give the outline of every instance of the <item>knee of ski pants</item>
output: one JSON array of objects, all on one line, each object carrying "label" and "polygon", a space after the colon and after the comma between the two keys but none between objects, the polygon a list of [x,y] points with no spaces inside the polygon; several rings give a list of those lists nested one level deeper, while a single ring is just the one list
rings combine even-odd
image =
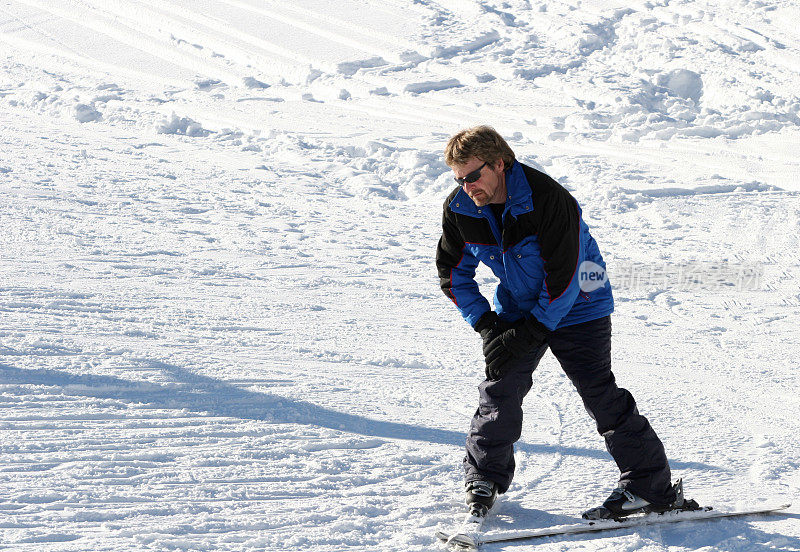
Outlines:
[{"label": "knee of ski pants", "polygon": [[639,431],[643,418],[639,413],[637,405],[632,395],[625,389],[617,388],[619,392],[607,398],[603,403],[588,405],[584,403],[587,411],[596,422],[598,432],[602,435],[614,430],[626,432],[631,431]]},{"label": "knee of ski pants", "polygon": [[521,437],[523,416],[522,407],[511,405],[504,407],[481,405],[478,409],[477,414],[474,418],[470,432],[470,437],[474,439],[479,446],[502,446],[514,444]]},{"label": "knee of ski pants", "polygon": [[483,415],[490,415],[492,411],[497,411],[498,415],[505,418],[515,416],[522,417],[522,402],[532,386],[532,376],[530,371],[511,371],[499,380],[484,380],[479,386],[479,412]]},{"label": "knee of ski pants", "polygon": [[481,398],[471,430],[472,434],[486,439],[496,446],[502,444],[510,444],[517,441],[521,437],[523,417],[522,400],[526,391],[531,386],[523,382],[515,382],[510,379],[504,378],[496,381],[484,381],[479,386]]}]

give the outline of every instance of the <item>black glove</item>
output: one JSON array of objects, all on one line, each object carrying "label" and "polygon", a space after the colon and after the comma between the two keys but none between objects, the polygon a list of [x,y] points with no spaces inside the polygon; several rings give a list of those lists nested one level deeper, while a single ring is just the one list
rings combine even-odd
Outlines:
[{"label": "black glove", "polygon": [[483,342],[484,351],[489,342],[493,340],[502,333],[499,316],[493,311],[487,311],[478,321],[474,328],[476,332],[479,332]]},{"label": "black glove", "polygon": [[545,343],[550,331],[534,317],[519,321],[507,329],[498,333],[492,338],[484,341],[483,351],[486,361],[486,378],[492,381],[499,380],[508,372],[509,363],[512,359],[522,357]]}]

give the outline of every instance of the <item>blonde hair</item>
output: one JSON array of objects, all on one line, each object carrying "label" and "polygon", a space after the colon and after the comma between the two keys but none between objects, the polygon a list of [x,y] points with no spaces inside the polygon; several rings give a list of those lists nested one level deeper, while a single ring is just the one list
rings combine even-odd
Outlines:
[{"label": "blonde hair", "polygon": [[448,166],[464,165],[470,158],[474,157],[493,165],[498,159],[502,159],[504,164],[504,170],[509,170],[515,160],[515,155],[505,140],[491,126],[482,125],[462,130],[450,138],[444,150],[445,162]]}]

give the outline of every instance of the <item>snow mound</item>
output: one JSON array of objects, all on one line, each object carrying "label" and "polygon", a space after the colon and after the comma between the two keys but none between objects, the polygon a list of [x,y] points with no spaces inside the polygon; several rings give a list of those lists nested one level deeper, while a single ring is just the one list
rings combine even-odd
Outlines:
[{"label": "snow mound", "polygon": [[666,88],[670,94],[688,100],[699,101],[702,94],[703,84],[701,77],[698,73],[685,69],[678,69],[665,74],[660,75],[658,79],[658,84]]},{"label": "snow mound", "polygon": [[461,87],[462,85],[458,79],[447,79],[440,81],[431,81],[415,83],[412,83],[405,86],[404,91],[413,94],[417,94],[454,88]]},{"label": "snow mound", "polygon": [[266,83],[256,79],[253,77],[243,77],[243,82],[246,87],[250,89],[266,89],[270,87],[270,85]]},{"label": "snow mound", "polygon": [[103,119],[102,114],[93,107],[93,106],[85,104],[76,104],[74,107],[74,116],[78,121],[82,123],[100,121]]},{"label": "snow mound", "polygon": [[212,132],[203,128],[199,122],[195,121],[188,117],[180,117],[173,113],[170,118],[165,119],[156,125],[156,132],[160,134],[171,134],[184,135],[194,137],[207,137]]},{"label": "snow mound", "polygon": [[405,148],[399,148],[382,142],[372,141],[361,147],[337,148],[337,156],[344,166],[337,174],[349,189],[361,195],[377,194],[388,198],[399,199],[409,199],[424,195],[440,194],[452,187],[452,180],[447,178],[443,184],[439,178],[450,173],[449,169],[442,161],[440,152],[422,151]]}]

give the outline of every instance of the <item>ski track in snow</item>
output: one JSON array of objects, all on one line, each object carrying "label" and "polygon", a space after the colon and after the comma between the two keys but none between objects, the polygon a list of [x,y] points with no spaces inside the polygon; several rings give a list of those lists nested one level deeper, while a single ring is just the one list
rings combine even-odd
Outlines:
[{"label": "ski track in snow", "polygon": [[[617,379],[632,392],[666,444],[676,477],[684,477],[688,494],[719,509],[796,499],[800,486],[797,353],[800,193],[799,9],[787,0],[636,2],[632,3],[427,0],[298,1],[8,0],[0,4],[0,436],[0,549],[48,551],[119,550],[438,550],[433,532],[462,518],[461,467],[463,440],[475,405],[482,361],[477,339],[439,290],[433,262],[443,199],[453,184],[440,152],[451,132],[479,121],[499,128],[522,160],[552,174],[579,199],[617,287],[613,354]],[[484,527],[490,532],[568,523],[611,491],[617,472],[570,384],[549,354],[537,369],[517,454],[517,477]],[[798,515],[792,513],[767,519],[744,519],[542,540],[536,550],[800,550]],[[658,278],[691,267],[756,267],[758,285],[735,287],[723,270],[715,287]],[[534,549],[531,543],[486,545],[486,551]],[[633,268],[651,277],[643,282],[623,280]],[[494,278],[483,270],[477,276],[489,295]]]}]

